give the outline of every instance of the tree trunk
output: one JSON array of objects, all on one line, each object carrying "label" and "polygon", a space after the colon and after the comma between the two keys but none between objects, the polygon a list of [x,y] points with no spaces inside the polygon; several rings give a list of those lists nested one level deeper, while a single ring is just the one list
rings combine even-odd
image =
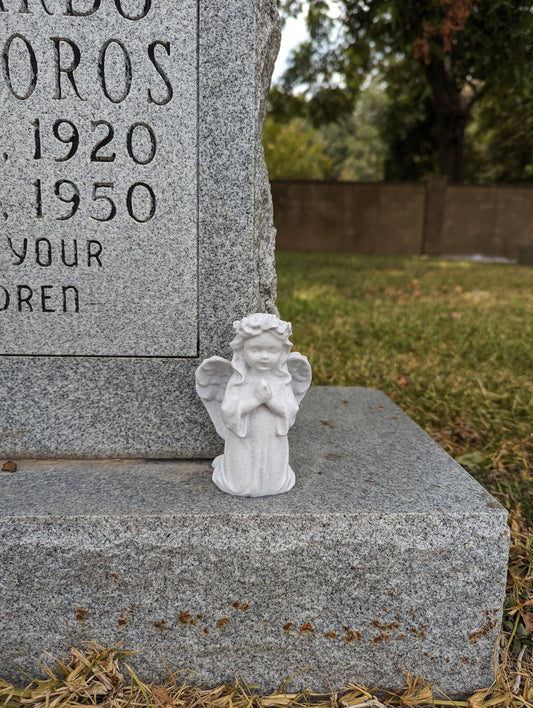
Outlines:
[{"label": "tree trunk", "polygon": [[437,120],[438,162],[440,175],[446,177],[450,183],[462,183],[464,178],[464,137],[466,126],[468,122],[473,101],[466,101],[461,91],[457,87],[448,66],[449,56],[444,59],[433,59],[425,68],[427,79],[432,91],[433,103]]},{"label": "tree trunk", "polygon": [[463,182],[464,178],[464,134],[469,115],[464,111],[457,111],[449,110],[438,117],[437,130],[438,130],[439,160],[439,171],[442,176],[446,176],[449,182],[459,184]]}]

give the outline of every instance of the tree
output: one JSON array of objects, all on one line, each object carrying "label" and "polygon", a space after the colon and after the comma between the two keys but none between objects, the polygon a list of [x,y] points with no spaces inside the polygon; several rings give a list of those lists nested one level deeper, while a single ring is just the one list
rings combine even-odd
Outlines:
[{"label": "tree", "polygon": [[[321,120],[320,112],[313,109],[313,103],[326,104],[328,93],[333,92],[338,105],[340,94],[353,105],[365,76],[379,67],[389,81],[395,78],[391,68],[403,63],[411,65],[411,69],[427,89],[432,111],[425,114],[433,121],[437,171],[454,182],[462,182],[464,175],[464,135],[474,105],[486,93],[513,89],[521,93],[525,78],[531,73],[533,58],[533,16],[530,3],[525,0],[336,0],[315,0],[307,5],[303,0],[278,0],[285,15],[294,15],[305,10],[310,39],[295,51],[281,84],[283,93],[292,93],[298,86],[310,105],[315,121]],[[341,13],[336,20],[330,15],[334,4]]]},{"label": "tree", "polygon": [[386,147],[380,133],[380,127],[386,107],[387,100],[384,87],[378,82],[371,82],[361,94],[354,111],[334,122],[328,122],[315,128],[309,114],[309,106],[301,96],[287,95],[274,88],[270,96],[270,110],[265,123],[264,134],[265,154],[270,177],[274,179],[312,179],[378,181],[383,180]]},{"label": "tree", "polygon": [[266,161],[270,179],[295,179],[322,180],[330,177],[334,161],[325,154],[325,143],[318,131],[306,123],[304,119],[296,117],[288,122],[278,122],[271,116],[267,116],[264,127],[263,140]]},{"label": "tree", "polygon": [[532,83],[521,94],[510,90],[499,92],[495,95],[487,94],[474,109],[471,122],[467,130],[469,137],[467,144],[466,177],[468,181],[480,183],[507,182],[533,182],[533,77],[530,77]]},{"label": "tree", "polygon": [[438,148],[433,105],[427,83],[413,60],[404,60],[390,65],[387,70],[387,101],[381,123],[381,131],[386,143],[386,154],[384,176],[387,181],[420,181],[438,172],[437,154]]},{"label": "tree", "polygon": [[360,93],[355,109],[349,116],[340,118],[338,121],[326,124],[319,129],[326,143],[325,153],[333,159],[333,178],[340,180],[365,181],[381,181],[384,177],[384,169],[387,147],[382,137],[382,124],[387,108],[387,98],[384,87],[380,81],[373,81]]}]

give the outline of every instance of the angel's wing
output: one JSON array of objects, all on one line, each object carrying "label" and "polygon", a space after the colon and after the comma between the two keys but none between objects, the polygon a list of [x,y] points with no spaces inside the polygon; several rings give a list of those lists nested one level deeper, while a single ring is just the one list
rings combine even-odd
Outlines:
[{"label": "angel's wing", "polygon": [[312,374],[310,365],[308,361],[307,357],[297,352],[289,354],[287,361],[287,366],[292,378],[291,385],[293,392],[298,404],[299,404],[305,395],[311,383]]},{"label": "angel's wing", "polygon": [[230,362],[223,358],[218,356],[213,356],[202,363],[195,372],[196,386],[197,393],[202,400],[216,429],[217,433],[224,439],[226,434],[226,429],[221,417],[221,406],[227,384],[233,372]]}]

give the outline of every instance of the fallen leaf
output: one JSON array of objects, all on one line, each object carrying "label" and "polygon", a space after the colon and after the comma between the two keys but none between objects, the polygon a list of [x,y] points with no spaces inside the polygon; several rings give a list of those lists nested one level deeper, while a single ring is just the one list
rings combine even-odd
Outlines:
[{"label": "fallen leaf", "polygon": [[533,632],[533,614],[529,612],[524,612],[526,613],[521,613],[521,616],[524,622],[525,628],[526,633],[529,634]]},{"label": "fallen leaf", "polygon": [[8,472],[13,473],[17,470],[17,465],[15,462],[11,461],[6,461],[2,466],[1,470],[4,471]]},{"label": "fallen leaf", "polygon": [[156,698],[156,700],[163,704],[165,706],[170,706],[172,705],[170,696],[164,687],[152,686],[151,688],[152,696]]},{"label": "fallen leaf", "polygon": [[401,375],[400,375],[397,380],[397,385],[403,388],[404,387],[408,386],[409,382],[407,378],[405,376]]},{"label": "fallen leaf", "polygon": [[[526,633],[529,634],[533,632],[533,612],[523,611],[520,613],[525,626]],[[522,607],[524,608],[533,607],[533,599],[529,599],[522,604]]]},{"label": "fallen leaf", "polygon": [[478,451],[473,452],[465,454],[457,458],[457,462],[463,466],[465,465],[470,467],[479,465],[482,462],[483,458],[482,454]]}]

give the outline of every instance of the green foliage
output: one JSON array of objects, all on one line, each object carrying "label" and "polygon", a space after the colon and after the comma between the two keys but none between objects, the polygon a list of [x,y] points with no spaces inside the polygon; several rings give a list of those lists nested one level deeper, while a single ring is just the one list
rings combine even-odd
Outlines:
[{"label": "green foliage", "polygon": [[382,138],[381,127],[388,102],[384,87],[379,81],[371,83],[361,94],[354,112],[349,116],[322,127],[321,133],[326,143],[326,152],[332,158],[334,166],[333,171],[335,179],[358,181],[381,181],[384,177],[384,166],[386,154],[386,146]]},{"label": "green foliage", "polygon": [[327,178],[331,173],[333,162],[325,153],[325,144],[318,131],[308,124],[301,118],[295,118],[287,123],[279,123],[270,115],[265,122],[263,137],[265,156],[269,173],[270,179],[296,179],[321,180]]},{"label": "green foliage", "polygon": [[467,131],[467,180],[474,183],[515,182],[533,182],[533,80],[531,85],[520,93],[510,90],[504,90],[493,95],[487,94],[474,109],[472,122]]},{"label": "green foliage", "polygon": [[[310,39],[294,52],[279,89],[286,94],[300,93],[309,109],[314,125],[327,123],[336,115],[345,117],[358,96],[363,82],[370,72],[379,70],[388,82],[391,92],[391,114],[383,129],[384,140],[389,146],[388,177],[414,179],[424,176],[428,171],[439,172],[454,181],[463,180],[463,141],[472,108],[485,94],[491,94],[493,108],[500,110],[500,96],[513,92],[523,98],[531,82],[533,50],[533,15],[530,4],[519,0],[377,0],[323,0],[307,3],[302,0],[277,0],[286,17],[305,11]],[[514,152],[518,162],[518,131],[506,130],[497,135],[505,141],[505,153]],[[487,105],[478,124],[486,131],[485,119],[495,119]],[[485,154],[495,165],[498,161],[497,150],[491,148]],[[341,12],[339,18],[333,17],[334,6]],[[506,179],[507,169],[496,179]],[[516,174],[519,166],[515,164],[510,173]],[[404,82],[409,73],[412,80]]]},{"label": "green foliage", "polygon": [[384,86],[375,80],[362,93],[356,107],[350,114],[329,122],[318,128],[314,127],[304,98],[283,93],[275,87],[270,94],[270,111],[265,125],[264,138],[266,157],[271,179],[321,179],[379,181],[383,179],[386,147],[379,131],[387,105],[387,98]]},{"label": "green foliage", "polygon": [[288,122],[294,118],[306,118],[308,115],[308,107],[304,96],[283,91],[276,85],[271,88],[268,98],[268,116],[278,122]]},{"label": "green foliage", "polygon": [[360,42],[357,46],[346,41],[344,25],[330,15],[330,0],[315,0],[306,4],[301,0],[277,0],[284,17],[297,16],[305,9],[309,39],[303,42],[292,52],[287,69],[280,82],[280,89],[283,93],[290,94],[298,93],[303,96],[308,107],[308,116],[316,127],[350,115],[361,86],[367,77],[370,64],[370,54],[368,46]]},{"label": "green foliage", "polygon": [[395,64],[391,64],[386,72],[388,101],[385,103],[381,125],[381,134],[386,147],[386,154],[384,176],[387,181],[417,181],[437,172],[436,157],[438,146],[435,124],[435,115],[431,98],[427,85],[414,60],[408,58]]}]

